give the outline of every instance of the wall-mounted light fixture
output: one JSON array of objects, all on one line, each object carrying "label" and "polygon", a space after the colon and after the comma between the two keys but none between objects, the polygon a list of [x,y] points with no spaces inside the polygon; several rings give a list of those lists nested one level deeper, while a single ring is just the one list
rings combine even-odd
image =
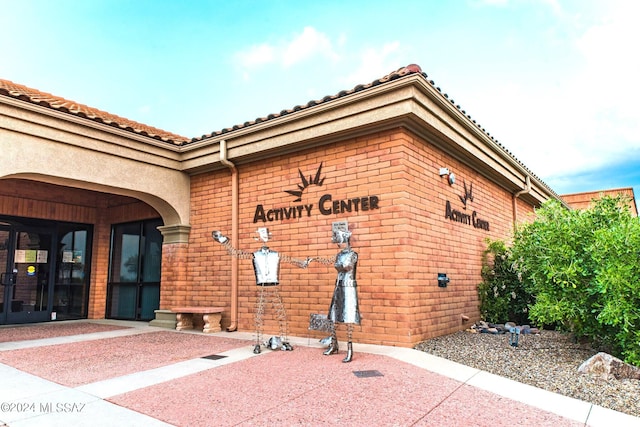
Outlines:
[{"label": "wall-mounted light fixture", "polygon": [[447,286],[450,280],[447,276],[446,273],[438,273],[438,279],[437,277],[438,282],[438,286],[443,288]]},{"label": "wall-mounted light fixture", "polygon": [[448,182],[452,186],[455,182],[455,174],[452,172],[447,168],[441,167],[439,171],[439,175],[442,177],[443,176],[447,176]]}]

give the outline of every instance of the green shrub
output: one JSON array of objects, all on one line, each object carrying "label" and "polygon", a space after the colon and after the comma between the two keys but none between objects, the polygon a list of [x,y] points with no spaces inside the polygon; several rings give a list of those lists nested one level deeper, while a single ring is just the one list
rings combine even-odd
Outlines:
[{"label": "green shrub", "polygon": [[510,321],[520,324],[529,324],[528,306],[531,302],[531,295],[524,289],[520,274],[514,269],[511,253],[503,241],[493,241],[487,240],[488,248],[483,252],[482,263],[482,282],[478,286],[480,301],[480,310],[483,320],[493,323],[503,323]]},{"label": "green shrub", "polygon": [[605,197],[595,202],[593,208],[586,210],[568,210],[555,200],[545,203],[537,212],[536,221],[520,226],[515,234],[512,252],[527,291],[535,297],[535,302],[530,308],[529,317],[536,323],[546,325],[556,324],[572,332],[579,338],[587,338],[596,346],[636,365],[640,365],[640,248],[640,222],[630,214],[626,200],[620,197],[615,198]]},{"label": "green shrub", "polygon": [[637,218],[625,219],[612,224],[608,227],[594,231],[594,244],[592,248],[592,255],[597,267],[597,272],[592,291],[598,296],[597,313],[598,322],[610,328],[615,338],[615,343],[620,349],[625,361],[640,366],[640,223]]}]

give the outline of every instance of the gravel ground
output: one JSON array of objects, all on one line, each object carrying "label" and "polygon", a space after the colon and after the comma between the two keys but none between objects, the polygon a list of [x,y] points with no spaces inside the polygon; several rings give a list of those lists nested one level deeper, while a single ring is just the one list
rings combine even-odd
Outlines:
[{"label": "gravel ground", "polygon": [[621,412],[640,417],[640,380],[604,380],[595,376],[578,373],[579,365],[598,352],[586,346],[575,343],[570,335],[554,331],[543,330],[539,335],[521,335],[518,347],[513,347],[508,344],[508,335],[496,335],[463,331],[425,341],[416,345],[415,349],[514,380]]}]

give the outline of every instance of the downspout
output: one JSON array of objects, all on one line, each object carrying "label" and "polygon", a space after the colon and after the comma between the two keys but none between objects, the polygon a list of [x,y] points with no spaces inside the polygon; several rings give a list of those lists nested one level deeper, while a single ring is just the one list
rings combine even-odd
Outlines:
[{"label": "downspout", "polygon": [[[232,187],[231,198],[231,221],[232,225],[231,236],[231,240],[233,244],[237,244],[239,239],[239,231],[238,226],[239,218],[238,214],[239,208],[239,181],[237,167],[227,159],[227,145],[225,140],[220,140],[220,162],[225,166],[229,168],[231,172],[231,183]],[[231,301],[230,316],[231,322],[227,329],[229,333],[237,330],[238,307],[238,281],[239,261],[237,257],[231,257]]]},{"label": "downspout", "polygon": [[524,194],[528,194],[531,190],[531,186],[530,177],[529,175],[526,175],[525,180],[525,187],[524,189],[519,191],[513,195],[512,201],[513,205],[513,226],[514,230],[516,229],[517,219],[517,200],[520,196]]}]

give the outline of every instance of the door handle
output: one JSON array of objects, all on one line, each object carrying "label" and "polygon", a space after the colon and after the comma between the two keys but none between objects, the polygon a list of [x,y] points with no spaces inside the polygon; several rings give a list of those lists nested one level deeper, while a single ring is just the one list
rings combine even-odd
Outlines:
[{"label": "door handle", "polygon": [[15,273],[3,273],[1,274],[0,275],[0,284],[4,286],[11,286],[15,284],[17,279],[17,274]]}]

